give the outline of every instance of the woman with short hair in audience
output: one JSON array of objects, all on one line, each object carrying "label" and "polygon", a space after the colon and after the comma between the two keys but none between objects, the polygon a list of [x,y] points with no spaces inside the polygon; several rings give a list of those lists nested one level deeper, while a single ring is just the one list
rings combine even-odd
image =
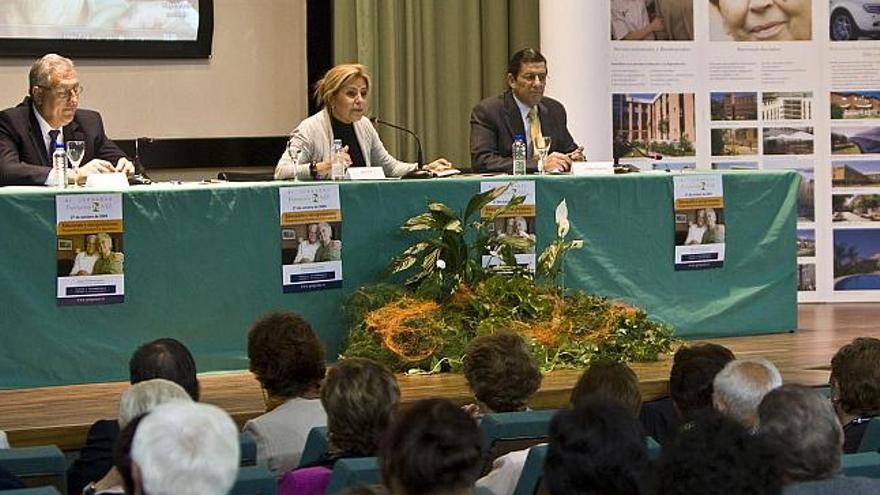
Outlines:
[{"label": "woman with short hair in audience", "polygon": [[244,432],[251,434],[257,443],[257,462],[266,464],[273,473],[279,474],[294,468],[298,465],[309,432],[313,427],[326,425],[326,414],[320,400],[320,387],[326,371],[323,346],[307,321],[297,314],[290,312],[274,312],[266,315],[259,319],[248,332],[247,350],[251,369],[263,389],[266,413],[247,422],[244,427]]},{"label": "woman with short hair in audience", "polygon": [[525,340],[518,334],[508,331],[500,331],[492,334],[479,336],[473,339],[466,348],[463,369],[466,381],[480,405],[468,407],[469,412],[475,414],[481,410],[485,412],[509,412],[526,410],[529,398],[539,389],[542,379],[541,371]]},{"label": "woman with short hair in audience", "polygon": [[831,386],[830,398],[844,431],[844,442],[843,451],[848,454],[857,452],[868,423],[880,414],[880,339],[867,337],[859,337],[839,349],[832,359],[831,364],[830,386]]},{"label": "woman with short hair in audience", "polygon": [[380,438],[386,430],[400,398],[400,389],[393,374],[382,364],[366,358],[348,358],[340,361],[329,369],[321,391],[321,401],[327,413],[328,452],[313,464],[286,473],[279,482],[279,495],[320,495],[325,492],[336,461],[345,458],[375,456]]},{"label": "woman with short hair in audience", "polygon": [[[190,394],[179,385],[166,379],[157,378],[136,383],[123,392],[120,400],[118,421],[121,431],[125,431],[129,423],[136,418],[144,415],[157,406],[172,401],[180,401],[193,402]],[[121,494],[125,485],[125,475],[118,469],[117,456],[119,455],[120,443],[128,442],[127,449],[125,445],[121,446],[125,451],[130,450],[130,438],[125,438],[120,434],[117,438],[114,448],[114,465],[104,477],[96,482],[88,484],[83,490],[83,495],[106,494]]]},{"label": "woman with short hair in audience", "polygon": [[480,473],[482,462],[481,435],[475,420],[462,410],[445,399],[425,399],[417,402],[400,414],[389,430],[381,445],[379,459],[383,482],[392,495],[446,495],[469,494],[474,492],[474,483]]}]

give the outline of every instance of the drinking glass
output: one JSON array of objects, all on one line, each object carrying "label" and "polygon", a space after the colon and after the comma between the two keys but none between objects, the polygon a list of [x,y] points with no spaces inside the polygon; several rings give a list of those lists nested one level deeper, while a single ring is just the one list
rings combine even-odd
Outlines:
[{"label": "drinking glass", "polygon": [[538,155],[538,173],[544,175],[544,165],[545,159],[549,151],[551,144],[551,138],[544,136],[539,136],[533,144]]},{"label": "drinking glass", "polygon": [[73,170],[76,173],[84,157],[85,145],[84,141],[76,140],[70,140],[65,143],[67,159],[70,163]]}]

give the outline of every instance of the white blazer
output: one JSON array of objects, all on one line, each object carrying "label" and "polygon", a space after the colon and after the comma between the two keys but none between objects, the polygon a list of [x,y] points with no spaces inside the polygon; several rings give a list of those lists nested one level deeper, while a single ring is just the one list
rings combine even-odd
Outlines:
[{"label": "white blazer", "polygon": [[[310,180],[309,163],[329,160],[332,145],[334,138],[329,113],[326,108],[304,120],[293,130],[288,148],[282,154],[276,166],[274,174],[275,179],[287,179],[295,177],[304,180]],[[366,166],[382,166],[386,176],[399,177],[415,169],[417,164],[399,161],[389,154],[369,119],[364,117],[354,123],[354,130],[362,151]],[[299,153],[298,163],[294,163],[293,157],[298,149]]]}]

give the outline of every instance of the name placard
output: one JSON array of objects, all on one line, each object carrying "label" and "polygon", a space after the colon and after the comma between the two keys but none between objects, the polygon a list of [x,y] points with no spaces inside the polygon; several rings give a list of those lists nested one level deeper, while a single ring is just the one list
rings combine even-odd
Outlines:
[{"label": "name placard", "polygon": [[572,175],[614,175],[614,167],[613,162],[607,161],[594,161],[592,162],[576,162],[572,163],[571,170]]},{"label": "name placard", "polygon": [[383,168],[378,166],[376,167],[352,167],[348,168],[345,178],[349,180],[382,180],[386,179]]}]

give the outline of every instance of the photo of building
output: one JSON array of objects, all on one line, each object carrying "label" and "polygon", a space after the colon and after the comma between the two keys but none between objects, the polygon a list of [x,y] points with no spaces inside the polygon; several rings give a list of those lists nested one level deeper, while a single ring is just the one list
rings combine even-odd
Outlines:
[{"label": "photo of building", "polygon": [[832,187],[840,187],[875,186],[880,184],[880,161],[856,161],[848,160],[846,161],[836,161],[832,163]]},{"label": "photo of building", "polygon": [[713,156],[723,156],[754,155],[758,153],[758,128],[717,128],[711,130],[711,151]]},{"label": "photo of building", "polygon": [[[694,140],[696,135],[695,122],[694,93],[641,93],[637,94],[612,94],[613,128],[616,139],[631,143],[642,152],[667,156],[691,156],[695,155]],[[638,151],[632,150],[627,156],[640,156]]]},{"label": "photo of building", "polygon": [[850,92],[832,92],[830,95],[831,119],[865,119],[880,118],[880,91],[854,91]]},{"label": "photo of building", "polygon": [[710,96],[711,120],[716,121],[726,121],[757,120],[757,93],[753,92],[712,92]]},{"label": "photo of building", "polygon": [[764,155],[786,155],[793,154],[797,155],[810,154],[814,152],[813,127],[784,127],[780,128],[764,128],[763,133]]},{"label": "photo of building", "polygon": [[809,120],[813,118],[813,98],[811,92],[767,92],[762,94],[761,119],[767,121],[792,120]]}]

